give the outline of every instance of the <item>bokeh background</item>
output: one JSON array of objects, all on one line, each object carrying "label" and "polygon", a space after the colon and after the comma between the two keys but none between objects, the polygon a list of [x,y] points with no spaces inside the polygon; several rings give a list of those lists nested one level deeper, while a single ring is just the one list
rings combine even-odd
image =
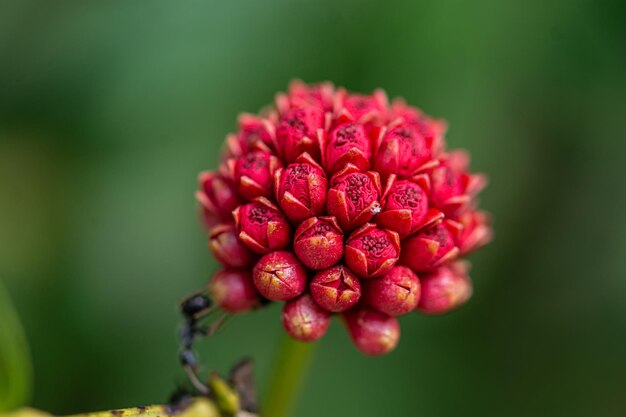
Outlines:
[{"label": "bokeh background", "polygon": [[[35,380],[30,404],[59,414],[161,402],[185,380],[177,361],[177,301],[205,283],[216,266],[206,248],[206,236],[198,222],[193,194],[198,171],[215,166],[222,137],[234,129],[237,112],[259,110],[295,76],[310,82],[329,79],[352,90],[366,92],[380,86],[450,123],[448,144],[471,149],[474,169],[488,173],[492,181],[481,201],[494,215],[497,240],[472,258],[475,296],[463,310],[441,318],[404,317],[402,341],[393,355],[371,359],[356,353],[338,321],[319,345],[314,365],[297,408],[297,416],[622,416],[626,414],[626,156],[626,3],[619,1],[548,0],[544,1],[270,1],[107,2],[8,0],[0,3],[0,281],[8,290],[30,345]],[[281,332],[278,306],[233,320],[218,337],[201,345],[200,355],[209,366],[224,371],[244,354],[254,357],[261,391],[268,379]]]}]

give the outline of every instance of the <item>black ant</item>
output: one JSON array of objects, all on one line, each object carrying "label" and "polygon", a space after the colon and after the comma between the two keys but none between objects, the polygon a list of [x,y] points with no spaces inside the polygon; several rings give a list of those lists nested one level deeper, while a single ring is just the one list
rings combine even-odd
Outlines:
[{"label": "black ant", "polygon": [[221,312],[216,319],[208,324],[201,324],[207,319],[216,315],[219,311],[205,292],[197,292],[185,298],[180,304],[180,308],[185,320],[179,334],[181,345],[179,355],[181,363],[194,387],[203,395],[209,395],[211,391],[210,387],[202,382],[198,374],[199,366],[196,356],[193,350],[193,344],[198,336],[211,336],[217,332],[229,317],[228,313]]},{"label": "black ant", "polygon": [[[200,366],[193,348],[194,343],[198,337],[212,336],[220,329],[229,318],[230,314],[221,310],[218,306],[213,303],[206,290],[201,290],[187,297],[180,303],[180,308],[184,321],[179,334],[180,344],[179,359],[191,383],[200,395],[211,397],[216,394],[209,384],[203,383],[199,374]],[[244,359],[232,368],[227,382],[238,395],[240,409],[256,415],[258,409],[256,393],[253,378],[253,366],[250,360]],[[172,407],[183,405],[189,398],[190,393],[185,390],[178,390],[171,400]],[[261,299],[261,307],[268,305],[270,300]]]}]

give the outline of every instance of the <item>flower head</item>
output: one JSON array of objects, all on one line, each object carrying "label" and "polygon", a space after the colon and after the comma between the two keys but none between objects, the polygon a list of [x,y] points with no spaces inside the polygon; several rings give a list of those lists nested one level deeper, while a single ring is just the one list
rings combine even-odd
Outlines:
[{"label": "flower head", "polygon": [[485,176],[469,172],[469,157],[465,151],[446,151],[445,142],[446,122],[432,118],[398,98],[389,102],[382,89],[370,94],[353,94],[328,82],[311,85],[296,80],[285,93],[277,93],[274,106],[257,115],[241,114],[237,132],[227,136],[217,172],[202,172],[197,196],[209,235],[209,247],[223,268],[216,273],[208,287],[218,306],[229,312],[245,312],[268,301],[285,303],[281,319],[286,332],[298,340],[313,341],[325,335],[332,314],[340,314],[357,349],[370,356],[390,353],[399,342],[400,325],[397,317],[412,311],[435,314],[455,309],[472,295],[466,263],[460,258],[488,243],[493,238],[489,215],[478,208],[477,194],[486,183]]}]

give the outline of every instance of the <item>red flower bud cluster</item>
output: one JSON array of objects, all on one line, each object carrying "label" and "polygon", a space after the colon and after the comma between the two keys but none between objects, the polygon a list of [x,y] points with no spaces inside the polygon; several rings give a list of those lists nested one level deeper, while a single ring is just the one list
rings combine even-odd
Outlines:
[{"label": "red flower bud cluster", "polygon": [[244,312],[258,307],[265,301],[285,301],[282,316],[283,327],[293,338],[308,342],[324,336],[333,314],[340,314],[355,346],[366,355],[383,355],[393,350],[399,341],[400,327],[397,317],[415,311],[426,314],[443,314],[463,304],[472,294],[467,262],[459,258],[491,241],[492,236],[489,215],[477,209],[476,195],[486,184],[485,176],[469,172],[469,156],[463,151],[446,151],[444,142],[445,122],[433,119],[397,98],[391,104],[381,89],[370,95],[353,94],[324,82],[315,86],[294,81],[287,92],[278,94],[273,108],[259,115],[240,115],[238,132],[227,137],[218,171],[202,173],[197,197],[208,232],[210,249],[223,268],[215,273],[208,287],[217,304],[227,312]]}]

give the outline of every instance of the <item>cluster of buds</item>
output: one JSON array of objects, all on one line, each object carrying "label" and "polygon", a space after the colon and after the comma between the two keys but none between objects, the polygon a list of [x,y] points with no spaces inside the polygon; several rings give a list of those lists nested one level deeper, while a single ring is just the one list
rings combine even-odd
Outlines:
[{"label": "cluster of buds", "polygon": [[237,313],[252,310],[270,301],[285,302],[281,319],[287,333],[300,341],[312,341],[324,336],[333,315],[340,315],[356,348],[368,355],[384,355],[396,347],[400,334],[399,316],[415,312],[432,315],[445,313],[462,305],[473,293],[465,255],[491,241],[492,233],[488,214],[477,210],[477,193],[486,185],[485,176],[468,172],[469,156],[462,150],[447,151],[444,140],[446,125],[397,99],[390,103],[381,89],[370,95],[353,94],[324,82],[315,86],[294,81],[287,92],[276,95],[275,105],[260,115],[240,115],[238,134],[228,135],[218,171],[200,173],[200,187],[197,196],[209,235],[209,248],[223,267],[214,274],[208,290],[223,310]]}]

